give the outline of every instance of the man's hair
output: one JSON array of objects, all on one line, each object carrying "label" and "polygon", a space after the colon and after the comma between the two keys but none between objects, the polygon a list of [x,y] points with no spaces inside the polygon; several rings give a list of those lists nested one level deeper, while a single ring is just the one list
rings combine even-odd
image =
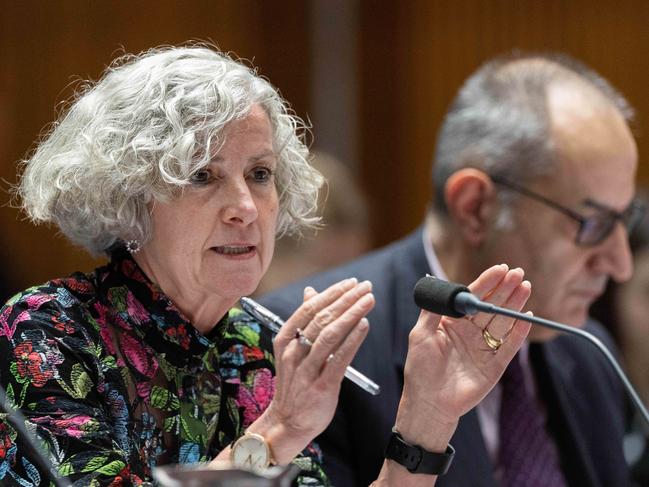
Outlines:
[{"label": "man's hair", "polygon": [[70,240],[96,254],[107,251],[121,241],[135,238],[145,243],[151,234],[150,209],[155,200],[166,201],[180,194],[196,173],[206,167],[224,142],[224,131],[228,124],[246,117],[254,104],[261,106],[269,117],[274,146],[278,159],[276,182],[279,198],[278,234],[297,232],[301,226],[316,224],[317,195],[324,178],[308,163],[308,150],[304,138],[306,128],[273,86],[252,68],[209,46],[191,45],[186,47],[165,47],[150,50],[135,56],[127,55],[114,61],[97,83],[89,84],[74,97],[67,111],[44,137],[31,157],[23,163],[23,172],[18,192],[25,210],[32,220],[55,223]]},{"label": "man's hair", "polygon": [[547,101],[548,87],[556,82],[583,82],[618,110],[628,123],[633,119],[633,111],[627,100],[606,80],[585,65],[564,55],[515,54],[497,58],[484,64],[464,83],[446,115],[438,135],[434,159],[433,186],[435,194],[434,209],[443,214],[447,212],[444,196],[444,187],[449,177],[461,168],[473,167],[494,176],[506,177],[523,184],[550,173],[556,168],[557,158],[556,148],[551,133],[551,124]]}]

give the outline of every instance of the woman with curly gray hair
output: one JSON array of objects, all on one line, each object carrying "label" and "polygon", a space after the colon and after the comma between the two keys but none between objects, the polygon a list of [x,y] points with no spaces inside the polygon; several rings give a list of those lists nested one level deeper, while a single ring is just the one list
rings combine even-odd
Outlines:
[{"label": "woman with curly gray hair", "polygon": [[[54,222],[68,238],[94,254],[108,253],[111,263],[91,273],[53,281],[14,297],[2,311],[12,329],[1,337],[3,385],[46,444],[58,471],[81,485],[142,482],[150,479],[152,466],[163,463],[187,463],[228,457],[231,443],[244,433],[260,435],[272,448],[273,461],[284,465],[294,459],[330,421],[343,372],[367,331],[363,316],[374,304],[367,285],[348,280],[318,296],[291,320],[275,341],[275,352],[287,357],[275,383],[270,339],[248,315],[233,307],[240,297],[252,293],[270,263],[276,234],[298,232],[301,226],[317,224],[314,212],[322,176],[309,165],[302,124],[273,87],[250,68],[208,47],[161,48],[116,60],[98,83],[86,87],[25,163],[19,191],[26,212],[36,222]],[[305,351],[293,338],[298,329],[313,334],[315,314],[327,305],[338,308],[329,348],[314,338],[313,350],[340,358],[316,373],[292,366]],[[0,474],[6,480],[34,482],[35,470],[8,428],[4,429],[7,451]],[[323,479],[315,448],[309,446],[298,460],[306,475]]]},{"label": "woman with curly gray hair", "polygon": [[[375,306],[370,283],[348,278],[319,293],[307,287],[303,303],[274,338],[255,319],[234,306],[240,298],[254,291],[272,259],[275,237],[317,223],[314,213],[321,176],[308,163],[302,124],[273,87],[250,68],[207,46],[160,48],[115,61],[99,82],[83,90],[25,163],[18,192],[28,215],[36,222],[53,222],[71,240],[95,254],[106,253],[110,263],[87,274],[79,273],[32,288],[13,297],[0,312],[0,381],[13,405],[25,415],[28,428],[40,438],[57,473],[79,485],[140,485],[151,481],[155,465],[230,461],[237,467],[257,467],[295,462],[302,468],[301,483],[326,484],[318,448],[311,442],[332,420],[343,375],[369,329],[365,315]],[[442,321],[425,312],[415,327],[406,369],[406,387],[397,423],[410,434],[434,423],[442,426],[424,437],[428,444],[445,445],[454,429],[451,419],[473,406],[494,383],[523,340],[528,328],[518,324],[495,362],[478,347],[483,339],[469,320]],[[37,485],[46,482],[22,438],[4,421],[0,425],[0,477],[2,484]],[[472,286],[475,292],[520,309],[530,293],[520,271],[497,266],[485,272]],[[381,482],[395,484],[408,471],[396,462],[386,462]],[[441,353],[451,361],[431,368],[430,355]],[[490,331],[504,331],[511,321],[490,321]],[[473,379],[461,389],[443,386],[472,375]],[[472,353],[453,353],[468,340],[476,347]],[[457,331],[439,335],[434,331],[452,324]],[[437,378],[433,388],[417,369]],[[448,390],[462,393],[446,398]]]}]

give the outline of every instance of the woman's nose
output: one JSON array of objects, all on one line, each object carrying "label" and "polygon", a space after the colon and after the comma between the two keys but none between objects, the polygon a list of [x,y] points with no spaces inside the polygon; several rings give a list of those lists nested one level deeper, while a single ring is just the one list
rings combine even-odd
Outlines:
[{"label": "woman's nose", "polygon": [[238,182],[231,185],[228,189],[226,199],[227,199],[224,210],[224,218],[226,222],[236,224],[248,225],[257,219],[258,213],[257,206],[249,187],[245,182]]}]

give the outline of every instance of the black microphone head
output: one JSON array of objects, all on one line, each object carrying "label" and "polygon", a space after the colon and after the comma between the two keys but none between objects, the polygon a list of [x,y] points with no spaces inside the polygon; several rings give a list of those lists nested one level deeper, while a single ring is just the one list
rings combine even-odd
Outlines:
[{"label": "black microphone head", "polygon": [[439,279],[432,276],[425,276],[419,280],[415,286],[413,294],[415,303],[421,308],[434,313],[454,317],[461,317],[466,315],[455,308],[455,299],[458,294],[462,292],[470,292],[468,288],[464,285],[450,282]]}]

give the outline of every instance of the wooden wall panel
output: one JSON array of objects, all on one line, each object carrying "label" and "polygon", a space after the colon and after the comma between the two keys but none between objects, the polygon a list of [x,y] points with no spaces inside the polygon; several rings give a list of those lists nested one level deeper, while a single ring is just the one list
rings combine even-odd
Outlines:
[{"label": "wooden wall panel", "polygon": [[[361,181],[371,198],[375,244],[379,245],[403,235],[419,223],[430,195],[430,162],[436,133],[444,112],[462,81],[486,59],[515,48],[564,51],[581,59],[610,79],[635,105],[639,113],[637,129],[641,158],[639,180],[649,186],[649,167],[643,162],[649,146],[646,140],[649,100],[645,88],[649,80],[649,4],[643,0],[619,0],[615,2],[595,2],[583,0],[381,0],[348,0],[358,7],[359,83],[358,115]],[[222,47],[254,61],[292,103],[299,115],[308,116],[311,105],[310,21],[310,3],[323,0],[164,0],[158,1],[0,0],[0,178],[15,182],[15,162],[25,155],[42,127],[55,119],[54,105],[71,95],[70,83],[77,77],[97,77],[120,48],[132,52],[165,43],[178,43],[190,39],[211,39]],[[94,262],[48,229],[36,228],[21,220],[18,211],[7,206],[7,195],[0,196],[0,258],[5,280],[17,289],[78,268],[89,268]],[[334,16],[319,21],[337,22]]]},{"label": "wooden wall panel", "polygon": [[[55,120],[55,106],[73,93],[72,80],[98,77],[109,62],[120,52],[137,52],[157,45],[181,43],[192,39],[212,40],[222,48],[254,62],[281,90],[301,115],[306,116],[309,93],[308,31],[304,22],[308,5],[300,0],[286,1],[275,4],[261,0],[201,0],[144,2],[60,0],[56,1],[0,1],[0,177],[7,182],[15,182],[16,162],[24,156],[43,127]],[[7,206],[8,197],[4,191],[0,196],[0,264],[2,268],[1,280],[14,290],[80,269],[90,269],[98,262],[68,243],[51,228],[35,227],[25,221],[17,211]]]},{"label": "wooden wall panel", "polygon": [[649,167],[642,159],[649,149],[646,137],[649,103],[646,88],[649,81],[649,2],[638,0],[623,0],[616,2],[591,2],[583,0],[505,1],[456,0],[448,1],[413,0],[408,2],[385,1],[378,10],[374,1],[361,2],[364,28],[361,32],[363,73],[361,118],[363,125],[362,174],[373,202],[381,208],[373,227],[377,243],[385,243],[407,232],[420,222],[430,195],[430,168],[436,133],[448,106],[462,82],[482,63],[493,56],[517,49],[537,51],[562,51],[581,59],[606,77],[627,96],[639,113],[636,129],[641,156],[639,182],[649,185]]}]

